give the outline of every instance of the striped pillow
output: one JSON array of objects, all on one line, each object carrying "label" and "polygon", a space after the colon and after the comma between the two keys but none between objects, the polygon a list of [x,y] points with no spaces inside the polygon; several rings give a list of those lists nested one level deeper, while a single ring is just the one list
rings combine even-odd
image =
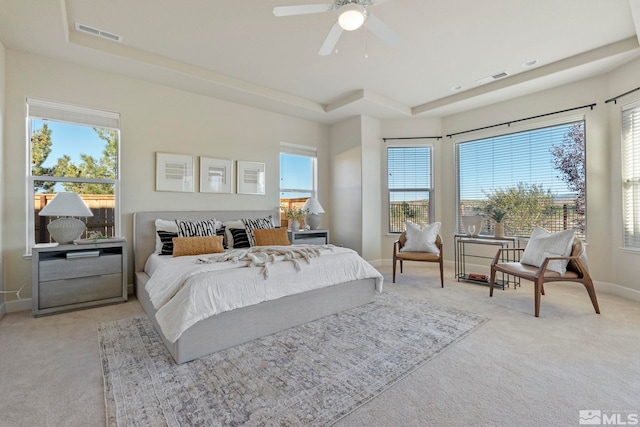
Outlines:
[{"label": "striped pillow", "polygon": [[221,222],[215,219],[209,219],[211,220],[195,221],[176,220],[178,231],[178,236],[181,237],[210,236],[216,236],[216,230],[222,226]]},{"label": "striped pillow", "polygon": [[233,239],[233,248],[245,248],[251,246],[248,235],[250,234],[244,229],[236,228],[228,229],[232,235]]},{"label": "striped pillow", "polygon": [[[244,218],[241,220],[244,225],[246,229],[248,238],[249,240],[250,246],[255,246],[256,244],[255,238],[252,231],[255,229],[274,229],[273,217],[270,215],[263,218]],[[235,248],[235,242],[234,245]]]},{"label": "striped pillow", "polygon": [[157,234],[161,242],[161,248],[159,254],[162,255],[172,255],[174,247],[173,244],[173,238],[178,238],[178,233],[167,231],[157,230]]}]

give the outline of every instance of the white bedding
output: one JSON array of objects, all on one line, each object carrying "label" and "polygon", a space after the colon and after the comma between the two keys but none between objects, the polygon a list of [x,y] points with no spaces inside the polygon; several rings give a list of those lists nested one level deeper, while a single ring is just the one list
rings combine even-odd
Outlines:
[{"label": "white bedding", "polygon": [[375,278],[377,291],[381,293],[383,281],[382,275],[354,251],[347,248],[333,247],[321,249],[319,257],[311,258],[308,264],[304,261],[299,263],[300,268],[298,272],[292,261],[282,261],[282,257],[275,257],[275,261],[269,264],[269,273],[266,279],[263,266],[247,267],[247,262],[221,262],[199,263],[198,259],[206,256],[196,256],[174,257],[156,256],[147,263],[148,272],[153,270],[150,279],[146,285],[146,289],[154,306],[157,310],[156,319],[168,341],[175,342],[183,332],[198,321],[223,312],[256,304],[294,294],[350,281],[368,278]]}]

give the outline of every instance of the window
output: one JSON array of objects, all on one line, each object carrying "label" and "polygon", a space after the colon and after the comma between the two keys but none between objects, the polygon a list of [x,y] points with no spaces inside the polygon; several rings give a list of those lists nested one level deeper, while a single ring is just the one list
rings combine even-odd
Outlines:
[{"label": "window", "polygon": [[431,223],[433,219],[432,194],[433,190],[432,183],[432,146],[405,146],[403,147],[387,147],[387,154],[389,225],[389,233],[401,233],[404,229],[404,221],[408,220],[415,223]]},{"label": "window", "polygon": [[[317,152],[315,148],[306,146],[284,143],[282,142],[280,152],[280,206],[284,208],[289,207],[301,208],[308,198],[313,197],[317,198]],[[283,226],[287,224],[287,218],[281,216],[281,223]]]},{"label": "window", "polygon": [[88,225],[83,238],[98,232],[105,237],[112,237],[120,234],[118,199],[119,187],[119,114],[60,104],[47,101],[28,98],[27,102],[28,112],[28,145],[29,161],[28,194],[27,253],[34,243],[45,243],[51,240],[46,225],[56,217],[38,216],[39,211],[59,192],[77,192],[93,213],[93,217],[79,218]]},{"label": "window", "polygon": [[[528,236],[536,225],[552,231],[575,229],[578,236],[584,239],[586,230],[585,131],[584,119],[530,130],[460,143],[456,144],[458,186],[457,193],[458,232],[463,233],[462,215],[481,215],[487,218],[496,209],[507,213],[504,222],[507,234],[517,236]],[[494,225],[492,221],[484,220],[479,234],[492,234]]]},{"label": "window", "polygon": [[624,228],[624,248],[640,249],[640,102],[633,105],[623,108],[622,115],[622,143],[623,165],[623,206]]}]

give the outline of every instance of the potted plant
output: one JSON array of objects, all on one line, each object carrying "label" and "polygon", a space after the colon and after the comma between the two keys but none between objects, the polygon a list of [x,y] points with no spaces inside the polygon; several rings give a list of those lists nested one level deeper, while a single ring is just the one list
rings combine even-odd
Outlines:
[{"label": "potted plant", "polygon": [[491,213],[490,217],[495,223],[494,235],[496,238],[500,238],[504,237],[504,225],[503,221],[507,213],[498,209],[494,209]]},{"label": "potted plant", "polygon": [[306,209],[304,209],[293,206],[287,207],[281,207],[282,212],[289,222],[289,228],[293,231],[298,231],[300,227],[300,223],[299,220],[309,211]]}]

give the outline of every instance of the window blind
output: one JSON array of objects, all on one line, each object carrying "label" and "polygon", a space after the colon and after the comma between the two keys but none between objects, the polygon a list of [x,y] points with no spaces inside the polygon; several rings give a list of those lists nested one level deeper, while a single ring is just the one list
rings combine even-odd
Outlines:
[{"label": "window blind", "polygon": [[31,98],[27,98],[28,114],[29,117],[77,124],[103,128],[119,129],[120,125],[120,114],[70,105],[61,104],[54,102]]},{"label": "window blind", "polygon": [[404,229],[404,221],[409,220],[415,223],[432,223],[432,200],[431,196],[432,188],[432,146],[411,146],[409,147],[387,147],[387,154],[388,192],[389,214],[389,233],[401,233]]},{"label": "window blind", "polygon": [[624,246],[628,248],[640,249],[640,106],[636,105],[632,105],[622,109],[622,141],[623,163],[623,198]]},{"label": "window blind", "polygon": [[[491,195],[500,192],[515,194],[533,193],[537,190],[552,196],[557,218],[546,218],[551,212],[532,213],[528,224],[515,219],[516,212],[507,212],[507,218],[511,215],[511,235],[529,235],[535,225],[545,226],[553,231],[562,229],[581,228],[578,234],[584,234],[584,219],[570,218],[572,211],[575,215],[578,191],[570,185],[558,167],[558,153],[554,154],[554,147],[561,147],[572,129],[582,132],[582,137],[584,142],[584,120],[544,127],[457,144],[457,166],[458,186],[457,190],[458,218],[458,231],[464,233],[461,219],[463,215],[487,215],[486,209]],[[584,149],[582,149],[582,162],[576,162],[574,173],[584,176]],[[486,220],[482,232],[489,233],[490,222]],[[525,198],[511,203],[527,203]],[[581,184],[584,190],[584,180]]]},{"label": "window blind", "polygon": [[295,144],[285,143],[281,143],[280,148],[280,152],[286,154],[296,155],[310,157],[317,157],[317,149],[314,147],[307,146]]}]

